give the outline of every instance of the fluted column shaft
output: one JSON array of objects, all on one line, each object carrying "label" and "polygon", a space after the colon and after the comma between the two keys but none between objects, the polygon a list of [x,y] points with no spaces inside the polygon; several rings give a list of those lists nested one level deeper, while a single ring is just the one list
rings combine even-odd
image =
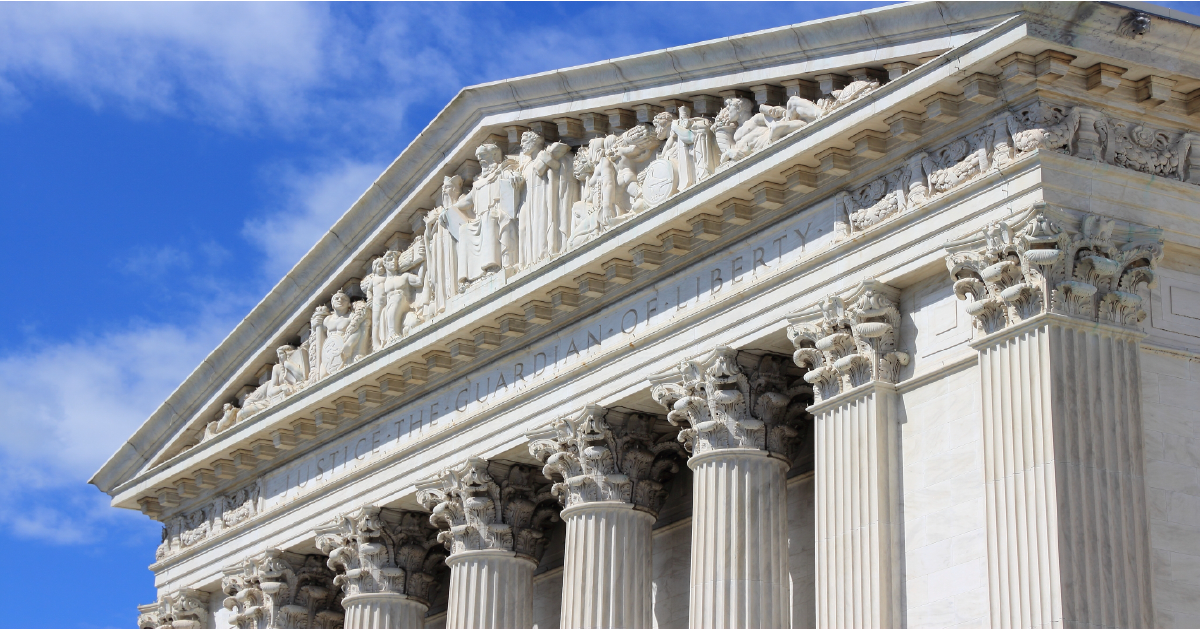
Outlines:
[{"label": "fluted column shaft", "polygon": [[651,530],[656,517],[645,511],[636,509],[632,504],[612,501],[605,501],[574,506],[563,510],[562,515],[566,523],[566,535],[562,603],[560,627],[574,629],[649,629],[652,625],[652,567]]},{"label": "fluted column shaft", "polygon": [[349,595],[341,601],[345,612],[345,629],[423,629],[428,608],[426,604],[401,594],[391,593]]},{"label": "fluted column shaft", "polygon": [[823,628],[900,627],[902,622],[900,587],[900,497],[894,384],[872,382],[809,408],[816,418],[815,431],[817,626]]},{"label": "fluted column shaft", "polygon": [[1141,333],[1114,326],[1044,314],[977,341],[982,382],[991,623],[993,627],[1145,627],[1153,625],[1150,585],[1150,557],[1143,457],[1139,346]]},{"label": "fluted column shaft", "polygon": [[692,457],[688,463],[694,472],[689,626],[693,629],[778,629],[789,624],[789,592],[786,479],[787,463],[762,450],[728,449],[706,452]]},{"label": "fluted column shaft", "polygon": [[494,550],[479,550],[456,553],[445,561],[451,570],[451,576],[446,625],[447,629],[530,629],[533,623],[533,596],[532,577],[536,563],[510,551]]}]

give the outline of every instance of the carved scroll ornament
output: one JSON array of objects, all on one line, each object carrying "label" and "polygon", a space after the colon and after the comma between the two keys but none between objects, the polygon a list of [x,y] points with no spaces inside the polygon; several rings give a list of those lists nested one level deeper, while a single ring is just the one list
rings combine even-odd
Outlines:
[{"label": "carved scroll ornament", "polygon": [[183,589],[161,595],[156,603],[137,607],[139,611],[138,624],[139,629],[208,629],[208,611],[209,593],[191,589]]},{"label": "carved scroll ornament", "polygon": [[1153,286],[1156,268],[1164,253],[1160,230],[1133,226],[1120,230],[1121,236],[1114,238],[1115,220],[1089,214],[1078,221],[1062,210],[1039,204],[1013,220],[988,224],[977,236],[947,245],[947,262],[958,298],[967,302],[965,309],[974,319],[974,326],[986,335],[1046,312],[1137,329],[1147,315],[1143,298],[1136,293],[1141,286]]},{"label": "carved scroll ornament", "polygon": [[[444,544],[452,556],[462,552],[480,550],[506,550],[539,562],[548,540],[543,529],[558,518],[559,505],[537,469],[521,465],[508,466],[473,457],[466,461],[418,484],[418,499],[423,506],[431,510],[430,522],[441,530],[437,539]],[[502,480],[497,482],[493,476],[493,469]]]},{"label": "carved scroll ornament", "polygon": [[340,589],[333,585],[334,574],[326,567],[322,557],[314,555],[301,555],[278,550],[268,550],[262,555],[245,560],[225,570],[221,588],[227,597],[223,602],[224,607],[232,612],[229,621],[239,629],[340,629],[343,625],[344,616],[340,602],[342,597]]},{"label": "carved scroll ornament", "polygon": [[547,429],[528,434],[530,453],[544,463],[543,474],[554,483],[551,493],[566,507],[598,501],[615,501],[631,503],[638,509],[657,514],[667,494],[664,483],[681,468],[679,464],[685,455],[680,444],[669,436],[657,439],[652,431],[655,417],[638,413],[628,414],[619,426],[610,425],[607,409],[589,405],[577,414],[555,420]]},{"label": "carved scroll ornament", "polygon": [[803,380],[813,385],[815,401],[826,400],[870,382],[897,383],[900,369],[909,362],[908,354],[897,349],[900,320],[898,290],[873,280],[866,280],[845,296],[834,295],[821,300],[814,308],[789,317],[788,335],[796,348],[793,359],[798,366],[808,369]]},{"label": "carved scroll ornament", "polygon": [[429,514],[365,506],[355,511],[340,516],[332,523],[317,529],[317,548],[329,555],[328,566],[338,574],[333,581],[348,596],[370,593],[389,593],[402,594],[428,604],[433,600],[440,572],[444,570],[446,553],[442,544],[436,541],[438,530],[429,524]]},{"label": "carved scroll ornament", "polygon": [[808,418],[806,411],[808,386],[789,374],[785,359],[769,354],[758,357],[748,354],[742,359],[755,365],[748,368],[739,363],[739,351],[723,346],[719,346],[704,357],[683,363],[676,368],[650,378],[652,397],[669,410],[667,418],[672,424],[683,426],[678,438],[693,455],[719,450],[736,448],[765,450],[790,464],[794,462],[803,434],[802,425]]}]

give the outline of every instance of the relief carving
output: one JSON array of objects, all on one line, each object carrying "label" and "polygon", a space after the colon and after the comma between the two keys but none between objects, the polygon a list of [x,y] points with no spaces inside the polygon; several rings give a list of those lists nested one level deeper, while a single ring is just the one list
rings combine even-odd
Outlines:
[{"label": "relief carving", "polygon": [[1146,317],[1143,299],[1136,293],[1141,286],[1151,287],[1155,279],[1154,270],[1164,254],[1160,230],[1130,226],[1121,230],[1120,237],[1114,239],[1115,220],[1089,214],[1078,222],[1065,212],[1040,204],[1011,221],[990,223],[976,236],[947,245],[947,263],[958,299],[966,301],[965,311],[973,317],[975,327],[986,335],[1046,312],[1137,328]]},{"label": "relief carving", "polygon": [[597,406],[588,406],[579,413],[555,420],[547,429],[527,434],[530,453],[544,464],[542,473],[554,483],[551,493],[566,507],[601,501],[615,501],[633,504],[638,509],[657,514],[667,494],[664,484],[677,472],[685,454],[681,445],[668,434],[657,438],[653,432],[655,417],[638,413],[628,414],[622,424],[615,426],[610,423],[607,410]]},{"label": "relief carving", "polygon": [[216,496],[208,503],[198,508],[171,518],[164,523],[163,540],[156,552],[156,560],[161,561],[205,540],[238,526],[261,512],[263,508],[262,480],[227,494]]},{"label": "relief carving", "polygon": [[536,562],[540,560],[548,541],[543,530],[549,524],[558,520],[559,505],[539,472],[529,466],[492,463],[472,456],[462,464],[445,470],[435,477],[417,484],[418,499],[423,506],[432,511],[429,521],[440,529],[437,539],[444,544],[452,556],[459,553],[478,550],[507,550]]},{"label": "relief carving", "polygon": [[[723,346],[719,346],[704,357],[683,363],[676,368],[650,378],[652,397],[669,410],[667,419],[674,425],[684,426],[677,439],[694,455],[725,449],[751,449],[764,450],[790,464],[794,462],[802,440],[809,390],[809,386],[791,374],[785,359],[769,354],[758,357]],[[751,364],[744,367],[740,360]]]},{"label": "relief carving", "polygon": [[341,629],[344,623],[340,589],[333,584],[334,575],[325,565],[324,558],[316,555],[303,555],[272,549],[259,556],[245,560],[224,570],[221,589],[227,596],[223,602],[224,607],[233,613],[228,620],[239,629]]},{"label": "relief carving", "polygon": [[908,354],[898,350],[898,335],[900,320],[898,290],[874,280],[865,280],[845,297],[836,295],[822,299],[817,306],[789,317],[788,335],[796,349],[793,359],[797,366],[807,369],[803,379],[813,386],[815,402],[826,400],[870,382],[897,383],[901,367],[910,363]]}]

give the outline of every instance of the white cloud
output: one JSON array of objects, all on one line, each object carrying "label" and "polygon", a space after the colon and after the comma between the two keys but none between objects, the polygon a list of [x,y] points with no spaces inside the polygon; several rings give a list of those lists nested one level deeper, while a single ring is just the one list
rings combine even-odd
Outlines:
[{"label": "white cloud", "polygon": [[292,268],[368,188],[387,164],[340,160],[321,170],[301,171],[294,167],[279,168],[270,178],[281,183],[279,201],[272,204],[265,216],[248,220],[243,229],[243,236],[260,248],[265,255],[263,272],[269,282],[274,283]]}]

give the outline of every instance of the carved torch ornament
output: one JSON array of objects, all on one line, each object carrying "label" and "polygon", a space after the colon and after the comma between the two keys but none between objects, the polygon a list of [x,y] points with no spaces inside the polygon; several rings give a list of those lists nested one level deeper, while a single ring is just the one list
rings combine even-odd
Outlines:
[{"label": "carved torch ornament", "polygon": [[1077,221],[1062,211],[1040,203],[1011,221],[991,223],[973,237],[947,245],[947,263],[958,298],[967,302],[965,308],[979,330],[987,335],[1046,312],[1136,329],[1147,315],[1143,298],[1136,293],[1141,286],[1152,287],[1157,265],[1163,256],[1162,230],[1132,226],[1121,229],[1121,238],[1114,239],[1115,221],[1091,213]]},{"label": "carved torch ornament", "polygon": [[815,401],[826,400],[870,382],[894,383],[898,381],[900,368],[910,363],[908,354],[898,350],[899,310],[897,306],[900,291],[874,280],[864,280],[846,297],[834,295],[823,299],[815,307],[789,317],[788,335],[796,349],[792,357],[797,365],[807,369],[803,380],[813,385]]},{"label": "carved torch ornament", "polygon": [[668,435],[657,439],[653,432],[654,416],[635,413],[626,416],[623,424],[614,427],[608,420],[609,411],[601,407],[590,405],[576,414],[554,420],[548,428],[528,434],[530,453],[544,464],[543,474],[554,483],[551,492],[566,507],[602,501],[615,501],[631,503],[638,509],[657,514],[667,494],[664,484],[679,470],[679,463],[685,455],[682,446]]}]

